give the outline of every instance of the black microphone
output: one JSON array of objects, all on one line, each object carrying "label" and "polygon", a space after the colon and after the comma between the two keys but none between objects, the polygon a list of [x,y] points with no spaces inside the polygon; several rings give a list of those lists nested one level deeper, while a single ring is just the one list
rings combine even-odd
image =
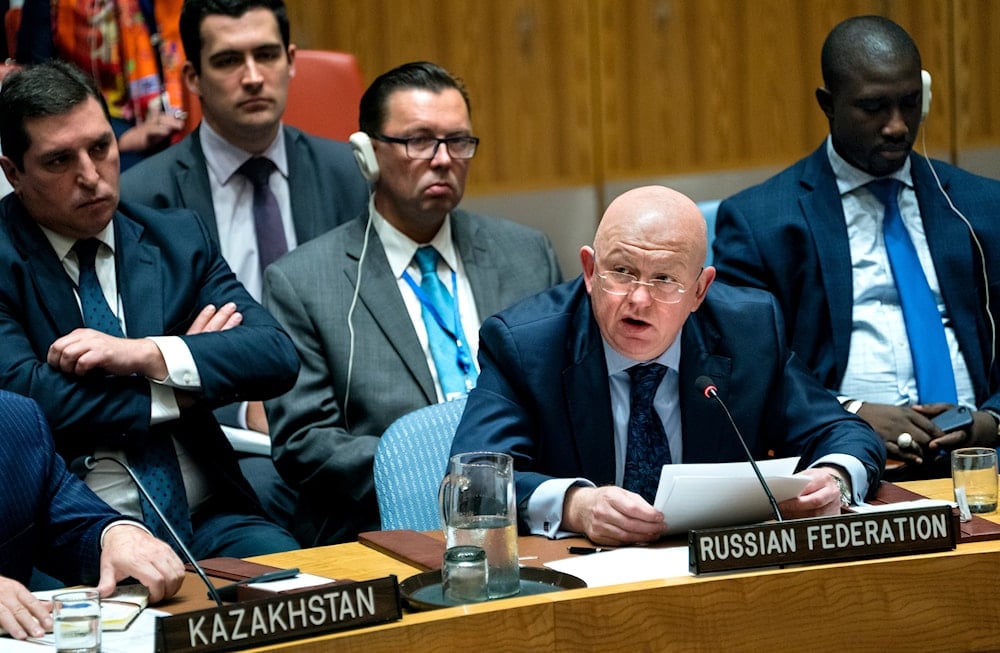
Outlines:
[{"label": "black microphone", "polygon": [[95,468],[97,462],[108,461],[119,465],[131,478],[137,489],[154,510],[158,518],[168,532],[186,560],[196,572],[208,589],[209,596],[220,608],[225,605],[204,571],[184,544],[176,532],[129,465],[117,459],[110,457],[101,457],[87,456],[72,463],[71,468],[75,473],[79,468],[78,464],[80,460],[88,472]]},{"label": "black microphone", "polygon": [[724,402],[718,394],[716,385],[710,377],[702,375],[696,379],[696,386],[704,395],[708,399],[714,399],[721,407],[727,417],[743,448],[756,476],[768,499],[777,522],[783,521],[777,502],[762,474],[741,433]]}]

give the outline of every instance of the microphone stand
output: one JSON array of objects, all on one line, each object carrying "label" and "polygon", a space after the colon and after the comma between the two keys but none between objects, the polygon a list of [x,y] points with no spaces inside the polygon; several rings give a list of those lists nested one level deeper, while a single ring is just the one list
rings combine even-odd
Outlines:
[{"label": "microphone stand", "polygon": [[164,515],[129,465],[115,458],[103,456],[101,457],[87,456],[82,463],[89,470],[93,470],[97,462],[107,461],[117,464],[129,475],[138,490],[153,509],[161,523],[162,523],[185,558],[191,565],[208,589],[208,594],[220,608],[224,604],[215,587],[209,580],[207,576]]},{"label": "microphone stand", "polygon": [[723,410],[731,426],[743,448],[755,474],[767,497],[777,522],[783,521],[777,502],[765,480],[739,429],[725,403],[718,394],[717,388],[710,378],[703,376],[698,378],[696,382],[707,398],[715,400]]}]

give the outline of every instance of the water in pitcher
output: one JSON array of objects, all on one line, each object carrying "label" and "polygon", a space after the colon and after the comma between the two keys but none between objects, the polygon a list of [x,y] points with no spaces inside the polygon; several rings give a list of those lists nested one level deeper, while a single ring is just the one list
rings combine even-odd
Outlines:
[{"label": "water in pitcher", "polygon": [[518,594],[520,589],[517,542],[517,526],[502,517],[490,516],[472,516],[447,528],[447,546],[470,545],[482,547],[486,553],[488,566],[488,590],[490,599],[506,597]]}]

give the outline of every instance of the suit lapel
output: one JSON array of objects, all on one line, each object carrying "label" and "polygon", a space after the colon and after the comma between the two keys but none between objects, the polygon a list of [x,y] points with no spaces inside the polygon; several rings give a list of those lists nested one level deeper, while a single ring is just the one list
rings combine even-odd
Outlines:
[{"label": "suit lapel", "polygon": [[571,363],[562,373],[563,393],[567,403],[566,410],[569,417],[573,443],[576,448],[575,452],[584,477],[589,478],[599,485],[615,483],[615,466],[614,431],[607,366],[600,334],[591,312],[590,300],[584,299],[577,303],[576,314],[573,318],[573,323],[583,325],[575,334],[567,346]]},{"label": "suit lapel", "polygon": [[853,286],[850,249],[839,191],[823,144],[809,159],[800,182],[806,191],[799,200],[802,212],[814,238],[814,246],[819,261],[829,313],[827,317],[831,326],[835,360],[838,368],[838,376],[843,372],[841,360],[846,363],[850,342],[853,308]]},{"label": "suit lapel", "polygon": [[299,131],[284,126],[285,146],[288,168],[288,179],[291,209],[297,242],[301,244],[319,235],[317,224],[317,217],[320,211],[332,211],[334,207],[323,207],[318,194],[324,183],[329,184],[332,180],[315,180],[316,170],[315,162],[310,160],[310,153]]},{"label": "suit lapel", "polygon": [[[200,130],[196,130],[186,140],[188,144],[185,150],[179,153],[177,160],[179,169],[176,175],[175,181],[182,206],[198,213],[209,230],[214,241],[219,243],[219,237],[206,161],[200,142]],[[175,147],[183,147],[183,141]]]},{"label": "suit lapel", "polygon": [[180,335],[176,334],[164,334],[163,303],[163,286],[160,271],[161,256],[157,248],[144,242],[142,238],[142,227],[119,211],[115,216],[116,260],[119,292],[122,298],[128,337],[133,338],[155,335]]},{"label": "suit lapel", "polygon": [[456,209],[451,213],[451,223],[452,237],[462,261],[475,299],[477,312],[480,322],[504,308],[500,303],[500,294],[501,281],[499,267],[493,259],[492,251],[488,246],[487,239],[479,236],[479,226],[466,212]]},{"label": "suit lapel", "polygon": [[[373,227],[369,236],[370,240],[365,256],[359,298],[372,316],[373,320],[410,372],[429,404],[437,403],[437,393],[426,360],[407,310],[398,290],[398,284],[391,271],[379,238]],[[357,263],[361,253],[367,220],[352,221],[346,240],[345,247],[348,263],[344,268],[344,272],[352,288],[357,288]]]},{"label": "suit lapel", "polygon": [[[959,316],[978,315],[982,293],[968,287],[969,280],[980,279],[980,273],[977,267],[981,258],[973,248],[968,228],[960,218],[952,211],[925,161],[913,154],[911,170],[922,221],[938,282],[960,349],[967,357],[971,351],[983,360],[989,360],[989,341],[981,338],[980,326],[973,320],[955,319]],[[986,388],[988,384],[982,365],[967,364],[975,388]],[[940,178],[943,190],[947,192],[950,179],[949,170],[941,169]]]},{"label": "suit lapel", "polygon": [[681,357],[679,375],[679,390],[683,447],[683,462],[708,462],[718,457],[718,452],[709,449],[714,439],[704,437],[705,433],[724,433],[732,430],[722,412],[711,402],[691,390],[696,386],[697,378],[703,375],[709,376],[717,387],[719,395],[726,400],[730,396],[732,368],[732,358],[714,353],[722,337],[709,321],[703,320],[695,311],[686,322],[681,333]]},{"label": "suit lapel", "polygon": [[28,216],[23,206],[13,193],[5,201],[10,202],[12,219],[9,228],[10,236],[32,277],[34,287],[40,296],[39,306],[42,311],[48,314],[53,326],[55,337],[59,337],[85,325],[78,307],[73,284],[44,234],[33,219]]}]

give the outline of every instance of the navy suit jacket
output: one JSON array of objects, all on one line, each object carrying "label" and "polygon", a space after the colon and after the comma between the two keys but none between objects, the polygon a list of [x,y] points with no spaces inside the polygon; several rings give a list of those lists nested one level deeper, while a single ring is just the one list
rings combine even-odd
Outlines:
[{"label": "navy suit jacket", "polygon": [[123,518],[101,500],[78,478],[67,470],[62,458],[56,454],[48,425],[37,404],[28,398],[0,390],[0,474],[5,488],[0,495],[0,575],[28,584],[34,565],[67,583],[96,583],[99,575],[100,536],[106,525]]},{"label": "navy suit jacket", "polygon": [[[775,294],[785,317],[788,339],[791,347],[829,390],[839,390],[846,368],[851,340],[853,295],[851,260],[846,224],[836,182],[824,143],[811,155],[762,184],[742,192],[724,201],[719,208],[713,250],[719,279],[734,284],[763,288]],[[1000,305],[1000,182],[976,176],[940,161],[932,163],[945,192],[968,219],[984,251],[987,282],[983,275],[983,261],[964,221],[952,211],[923,156],[911,155],[911,173],[928,243],[950,319],[970,373],[978,406],[1000,410],[1000,370],[992,359],[992,336],[985,306],[987,295],[993,308]]]},{"label": "navy suit jacket", "polygon": [[[514,458],[516,491],[523,515],[526,501],[541,482],[554,478],[585,477],[599,486],[615,483],[615,453],[609,380],[602,339],[581,277],[534,296],[484,321],[480,334],[480,378],[469,398],[453,443],[452,453],[480,450],[509,452]],[[772,450],[777,457],[800,456],[802,468],[826,454],[841,453],[855,456],[864,466],[873,492],[886,457],[883,443],[864,422],[842,410],[834,397],[821,387],[784,344],[780,313],[771,295],[760,291],[714,283],[701,307],[687,319],[682,331],[679,388],[684,463],[742,462],[746,456],[723,412],[696,389],[696,379],[703,374],[712,377],[756,459],[763,458]]]},{"label": "navy suit jacket", "polygon": [[[301,244],[355,217],[368,207],[369,189],[356,164],[348,144],[310,135],[290,126],[283,126],[288,166],[288,179],[291,207],[297,242]],[[214,241],[219,242],[219,237],[205,156],[197,129],[180,142],[130,168],[121,178],[123,200],[160,208],[188,208],[201,215]]]},{"label": "navy suit jacket", "polygon": [[[67,460],[92,453],[98,444],[125,449],[141,446],[152,429],[167,429],[184,444],[210,477],[218,481],[215,489],[246,506],[257,506],[256,497],[238,470],[235,454],[211,413],[213,407],[236,401],[268,399],[293,385],[299,365],[292,341],[270,314],[250,297],[226,264],[200,219],[188,210],[166,212],[123,203],[115,215],[116,267],[128,338],[176,334],[189,347],[203,384],[197,405],[183,410],[179,419],[151,427],[149,381],[139,376],[119,377],[96,372],[82,377],[65,374],[46,364],[47,350],[56,339],[84,325],[73,285],[47,239],[13,193],[0,201],[0,268],[5,271],[0,291],[0,386],[38,401],[52,428],[58,452]],[[185,336],[194,318],[206,304],[220,305],[232,300],[245,319],[238,327],[221,332]]]}]

